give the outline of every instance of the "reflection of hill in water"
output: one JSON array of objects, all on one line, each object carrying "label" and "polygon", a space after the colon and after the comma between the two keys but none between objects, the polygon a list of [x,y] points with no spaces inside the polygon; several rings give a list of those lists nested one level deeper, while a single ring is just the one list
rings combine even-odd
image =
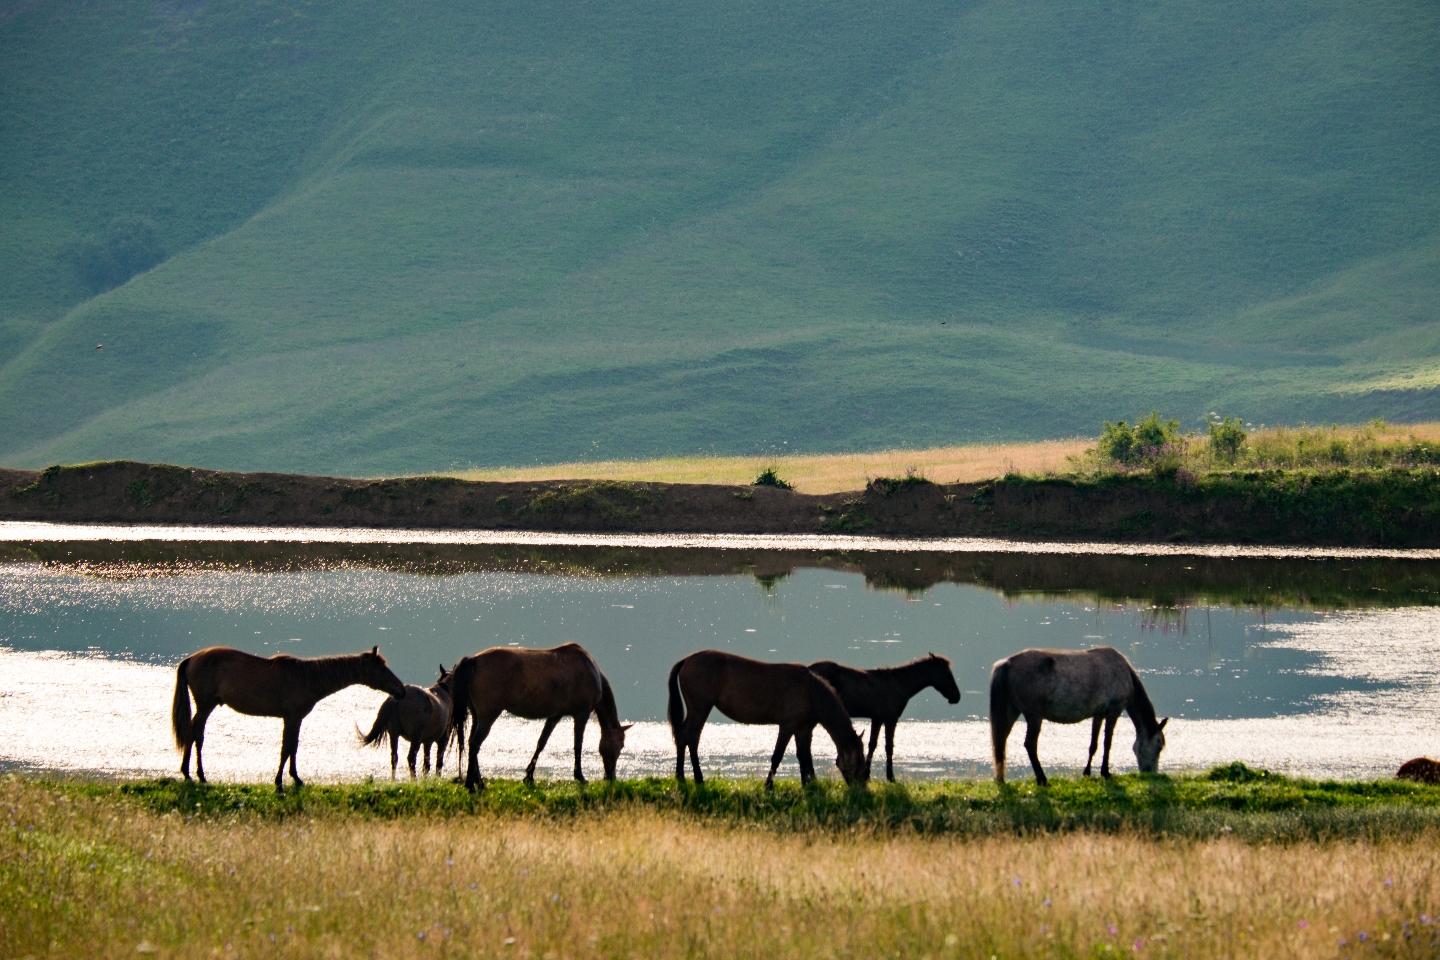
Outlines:
[{"label": "reflection of hill in water", "polygon": [[921,593],[939,583],[975,584],[1010,596],[1076,594],[1107,600],[1136,600],[1170,607],[1198,601],[1271,607],[1296,606],[1334,609],[1435,604],[1440,596],[1440,561],[1365,558],[1289,559],[993,553],[921,553],[862,551],[800,551],[503,545],[138,542],[62,542],[0,545],[0,562],[33,562],[78,567],[98,577],[171,576],[193,570],[242,569],[266,572],[355,567],[443,575],[471,572],[513,572],[605,577],[752,575],[768,589],[799,568],[823,568],[863,574],[871,588]]}]

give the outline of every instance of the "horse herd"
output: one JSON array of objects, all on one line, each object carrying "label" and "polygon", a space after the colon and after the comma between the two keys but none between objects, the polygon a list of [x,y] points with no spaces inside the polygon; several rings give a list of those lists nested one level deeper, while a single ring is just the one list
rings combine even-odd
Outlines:
[{"label": "horse herd", "polygon": [[[431,746],[436,748],[435,770],[439,774],[450,738],[466,750],[466,720],[471,720],[465,783],[470,790],[484,788],[478,753],[497,718],[504,712],[545,723],[524,780],[532,784],[536,763],[556,725],[567,716],[574,722],[575,780],[585,782],[581,763],[584,732],[592,713],[600,724],[599,750],[607,780],[613,780],[629,726],[620,723],[612,688],[591,655],[575,642],[548,649],[494,648],[461,659],[428,689],[402,683],[376,649],[357,654],[306,659],[282,654],[267,659],[226,647],[207,647],[178,664],[171,723],[187,781],[193,748],[198,779],[204,782],[203,751],[206,720],[222,704],[242,714],[283,718],[281,758],[274,784],[282,793],[286,763],[297,787],[296,755],[301,724],[319,700],[357,683],[389,694],[362,743],[374,745],[389,737],[394,778],[400,737],[411,742],[407,763],[414,778],[418,751],[424,750],[424,772],[429,774]],[[803,784],[815,779],[811,747],[814,727],[822,727],[836,746],[838,770],[849,785],[867,782],[881,729],[885,730],[886,778],[893,782],[894,728],[911,697],[932,686],[953,705],[962,697],[947,658],[932,654],[900,666],[861,670],[825,660],[811,665],[764,662],[717,650],[702,650],[680,659],[669,672],[667,714],[676,749],[676,777],[684,782],[687,749],[696,783],[704,782],[698,751],[699,737],[712,709],[739,723],[779,727],[766,785],[768,790],[790,741],[794,740]],[[1114,648],[1098,647],[1083,651],[1026,649],[995,664],[990,678],[990,711],[996,780],[1004,782],[1006,740],[1019,717],[1026,720],[1025,746],[1039,786],[1048,782],[1036,753],[1042,721],[1072,723],[1092,719],[1092,734],[1085,774],[1089,776],[1103,725],[1102,776],[1108,776],[1113,729],[1122,711],[1129,714],[1136,728],[1135,752],[1140,771],[1156,771],[1165,729],[1131,664]],[[851,720],[870,719],[868,753]]]}]

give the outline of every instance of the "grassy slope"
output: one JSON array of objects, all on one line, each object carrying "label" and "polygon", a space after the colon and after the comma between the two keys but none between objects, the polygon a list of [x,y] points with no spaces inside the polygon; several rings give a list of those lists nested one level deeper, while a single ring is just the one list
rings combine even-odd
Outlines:
[{"label": "grassy slope", "polygon": [[[1066,435],[1155,404],[1191,417],[1220,406],[1258,420],[1425,416],[1437,408],[1440,139],[1437,11],[1424,3],[1109,4],[920,3],[899,12],[833,0],[797,6],[725,3],[657,12],[650,4],[428,4],[421,13],[387,5],[208,5],[202,8],[50,4],[0,24],[6,85],[26,91],[0,108],[5,268],[0,284],[0,457],[16,465],[115,456],[351,474],[668,453],[869,449],[983,437]],[[86,302],[56,264],[61,245],[123,214],[153,218],[174,258],[121,288]]]}]

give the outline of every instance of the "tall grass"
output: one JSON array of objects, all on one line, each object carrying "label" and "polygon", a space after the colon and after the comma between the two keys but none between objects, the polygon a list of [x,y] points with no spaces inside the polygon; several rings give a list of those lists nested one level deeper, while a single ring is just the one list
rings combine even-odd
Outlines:
[{"label": "tall grass", "polygon": [[1394,425],[1378,420],[1362,426],[1294,427],[1254,428],[1236,433],[1184,434],[1174,433],[1159,445],[1137,446],[1133,455],[1124,459],[1108,456],[1104,443],[1068,458],[1065,473],[1078,474],[1185,471],[1195,473],[1283,470],[1318,472],[1428,468],[1440,466],[1440,424]]},{"label": "tall grass", "polygon": [[241,812],[213,815],[165,811],[47,783],[12,779],[0,785],[6,820],[0,831],[0,954],[7,956],[160,956],[873,957],[1333,956],[1359,947],[1367,956],[1432,957],[1438,947],[1433,916],[1440,901],[1440,835],[1433,830],[1407,839],[1253,844],[1231,837],[1159,840],[1136,831],[926,836],[905,829],[767,830],[631,805],[560,818],[521,812],[487,812],[465,817],[418,815],[384,821],[332,811],[275,818]]}]

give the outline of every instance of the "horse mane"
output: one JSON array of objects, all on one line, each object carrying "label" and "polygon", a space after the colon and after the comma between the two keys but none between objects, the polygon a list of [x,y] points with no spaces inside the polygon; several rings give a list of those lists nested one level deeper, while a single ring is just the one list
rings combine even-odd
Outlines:
[{"label": "horse mane", "polygon": [[856,736],[852,723],[852,719],[847,711],[838,693],[832,685],[822,677],[807,670],[806,672],[825,693],[816,698],[821,724],[836,743],[837,749],[841,746],[836,733],[837,728]]},{"label": "horse mane", "polygon": [[1143,724],[1148,734],[1153,734],[1159,726],[1159,721],[1152,703],[1136,671],[1127,663],[1133,685],[1133,692],[1126,709],[1135,723]]},{"label": "horse mane", "polygon": [[594,712],[601,723],[602,728],[613,728],[619,726],[618,710],[612,688],[604,674],[600,672],[601,686],[601,696]]},{"label": "horse mane", "polygon": [[875,675],[889,675],[912,671],[926,666],[932,662],[938,662],[949,665],[950,659],[931,653],[900,665],[871,668],[865,672]]}]

